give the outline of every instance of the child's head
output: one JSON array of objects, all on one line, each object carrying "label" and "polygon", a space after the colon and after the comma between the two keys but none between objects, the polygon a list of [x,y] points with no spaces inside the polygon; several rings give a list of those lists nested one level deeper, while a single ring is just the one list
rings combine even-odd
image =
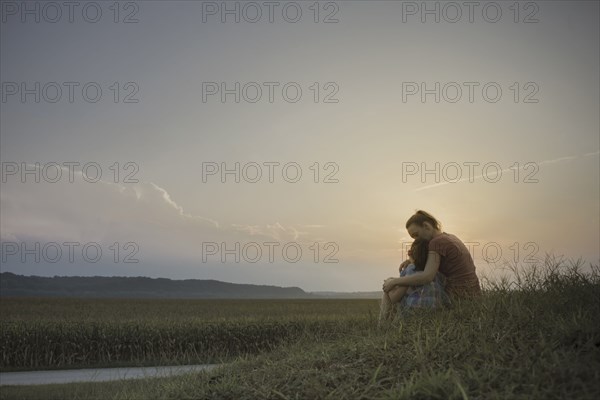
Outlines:
[{"label": "child's head", "polygon": [[413,260],[417,271],[423,271],[427,260],[428,252],[428,245],[429,241],[421,238],[417,238],[412,244],[409,253]]}]

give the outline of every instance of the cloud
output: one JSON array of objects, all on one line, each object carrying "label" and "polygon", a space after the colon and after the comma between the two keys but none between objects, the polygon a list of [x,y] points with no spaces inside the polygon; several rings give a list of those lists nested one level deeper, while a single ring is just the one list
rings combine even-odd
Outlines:
[{"label": "cloud", "polygon": [[69,182],[68,176],[56,183],[28,181],[22,183],[18,176],[10,176],[2,186],[0,216],[2,220],[1,241],[18,241],[33,238],[38,241],[119,242],[135,241],[147,253],[161,255],[185,255],[189,258],[197,257],[199,244],[204,241],[218,242],[225,241],[255,240],[258,235],[272,241],[292,241],[303,240],[310,243],[310,229],[317,225],[285,226],[278,222],[272,224],[254,225],[239,223],[224,226],[214,219],[203,215],[194,215],[187,212],[164,188],[153,182],[143,182],[124,184],[101,180],[95,183],[84,181],[81,171],[75,171],[73,182]]},{"label": "cloud", "polygon": [[203,217],[199,216],[195,216],[184,212],[183,208],[174,201],[171,198],[169,194],[166,190],[151,182],[150,183],[153,187],[162,194],[162,196],[166,203],[178,211],[179,215],[187,218],[196,219],[209,222],[213,224],[217,228],[219,228],[219,224],[218,221]]},{"label": "cloud", "polygon": [[[264,227],[256,225],[250,225],[232,224],[233,228],[239,231],[248,233],[251,236],[261,236],[272,240],[289,242],[294,241],[303,241],[300,237],[309,236],[308,232],[298,230],[295,226],[284,227],[278,221],[274,224],[268,224]],[[310,239],[305,242],[310,242]]]},{"label": "cloud", "polygon": [[[437,187],[442,186],[453,183],[468,181],[471,179],[475,180],[480,179],[484,177],[484,175],[477,175],[477,176],[466,178],[460,179],[456,181],[447,181],[425,186],[418,188],[413,190],[413,192],[417,192],[430,189]],[[536,163],[537,165],[552,164],[584,157],[599,155],[600,151],[589,153],[579,156],[567,156],[561,157],[554,159],[541,161]],[[500,171],[503,173],[513,170],[512,168],[508,168]],[[524,170],[527,164],[525,164],[518,169]]]}]

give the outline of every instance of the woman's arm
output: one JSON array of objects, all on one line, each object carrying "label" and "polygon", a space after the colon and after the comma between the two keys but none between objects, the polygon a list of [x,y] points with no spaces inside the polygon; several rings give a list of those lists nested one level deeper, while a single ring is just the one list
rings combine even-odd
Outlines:
[{"label": "woman's arm", "polygon": [[440,257],[438,253],[433,251],[429,251],[426,264],[422,273],[386,280],[383,286],[383,290],[387,292],[396,286],[420,286],[431,282],[435,277],[440,265]]}]

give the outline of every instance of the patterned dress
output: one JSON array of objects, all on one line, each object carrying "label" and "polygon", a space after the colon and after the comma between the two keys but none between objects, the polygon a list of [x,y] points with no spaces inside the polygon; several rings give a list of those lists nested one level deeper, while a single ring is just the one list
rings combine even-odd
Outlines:
[{"label": "patterned dress", "polygon": [[[400,308],[417,308],[421,307],[432,308],[439,308],[449,303],[449,298],[445,291],[445,279],[444,275],[438,272],[432,282],[419,286],[410,286],[400,303]],[[413,264],[409,264],[400,274],[401,277],[421,273],[423,271],[416,271],[416,266]]]}]

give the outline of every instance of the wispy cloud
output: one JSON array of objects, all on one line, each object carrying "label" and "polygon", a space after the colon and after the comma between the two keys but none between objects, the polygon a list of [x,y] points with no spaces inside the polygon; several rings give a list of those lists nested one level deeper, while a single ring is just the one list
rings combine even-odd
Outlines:
[{"label": "wispy cloud", "polygon": [[[191,222],[186,231],[188,235],[226,238],[241,232],[251,237],[259,236],[276,241],[300,241],[311,242],[318,239],[311,231],[326,227],[318,224],[302,224],[285,226],[278,222],[255,225],[236,223],[224,225],[213,219],[187,212],[171,195],[166,189],[153,182],[139,182],[125,185],[101,179],[94,183],[89,183],[84,180],[82,170],[73,170],[74,183],[68,183],[69,168],[60,165],[63,175],[63,180],[56,184],[20,183],[19,177],[15,176],[2,188],[2,211],[5,218],[0,235],[2,240],[16,241],[18,237],[43,233],[38,224],[44,224],[44,236],[51,237],[60,231],[69,238],[82,227],[89,227],[87,231],[102,231],[105,236],[112,221],[116,220],[120,226],[141,228],[150,221],[161,221],[160,226],[175,232],[180,232],[184,223]],[[64,189],[69,189],[69,195],[80,199],[79,203],[83,209],[73,209],[65,212]],[[42,169],[34,164],[26,164],[28,170]],[[95,218],[90,217],[89,209],[95,210]]]},{"label": "wispy cloud", "polygon": [[195,216],[191,214],[184,212],[183,207],[179,205],[174,201],[171,198],[170,194],[163,188],[159,186],[152,182],[150,183],[153,187],[162,194],[162,197],[167,204],[173,208],[178,211],[179,215],[192,219],[196,219],[209,222],[213,224],[217,228],[219,228],[219,224],[218,221],[213,220],[209,218],[199,216]]},{"label": "wispy cloud", "polygon": [[[597,152],[588,153],[578,156],[565,156],[549,160],[544,160],[536,163],[539,165],[552,164],[579,158],[599,155],[600,151],[595,151]],[[476,180],[480,179],[484,177],[484,175],[478,175],[468,178],[464,178],[456,181],[448,182],[442,182],[417,188],[412,192],[417,192],[434,188],[450,184],[472,180]],[[500,171],[503,173],[508,172],[515,169],[513,168],[507,168]],[[524,170],[527,164],[523,164],[518,170]]]},{"label": "wispy cloud", "polygon": [[[247,233],[252,236],[261,236],[278,241],[287,241],[291,240],[298,241],[303,236],[308,236],[310,232],[302,231],[293,226],[285,227],[278,222],[274,224],[268,224],[265,226],[237,224],[230,224],[236,230]],[[305,227],[311,227],[311,225],[302,225]],[[319,226],[317,225],[312,225],[312,227]]]}]

